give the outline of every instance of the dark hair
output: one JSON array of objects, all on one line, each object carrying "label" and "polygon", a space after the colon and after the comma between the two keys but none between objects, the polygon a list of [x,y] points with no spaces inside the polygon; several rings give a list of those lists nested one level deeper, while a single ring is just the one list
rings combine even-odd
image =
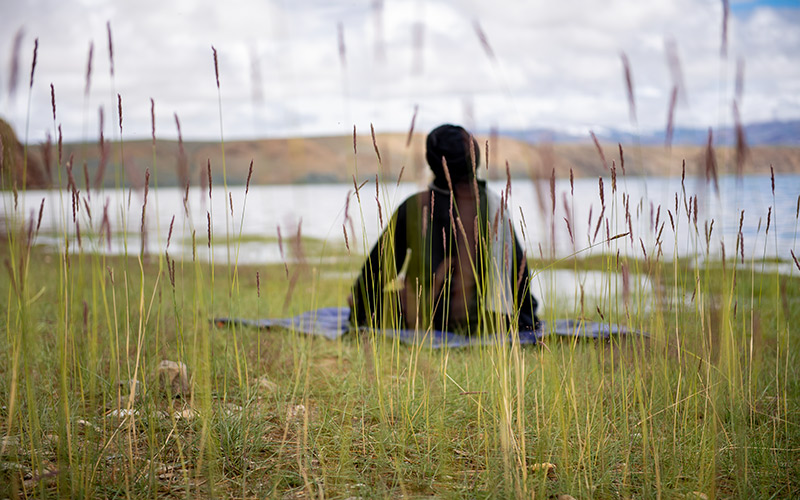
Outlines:
[{"label": "dark hair", "polygon": [[436,128],[427,136],[426,147],[426,159],[435,176],[434,183],[441,187],[447,187],[446,176],[442,159],[445,159],[453,185],[472,178],[480,162],[480,152],[477,141],[463,127],[449,124],[444,124]]}]

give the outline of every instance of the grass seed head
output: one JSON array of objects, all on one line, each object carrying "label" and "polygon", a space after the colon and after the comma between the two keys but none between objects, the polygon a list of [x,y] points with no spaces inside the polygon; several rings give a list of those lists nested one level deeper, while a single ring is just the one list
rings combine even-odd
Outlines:
[{"label": "grass seed head", "polygon": [[175,217],[173,214],[170,224],[168,234],[167,244],[166,247],[169,248],[170,243],[173,232],[175,219]]},{"label": "grass seed head", "polygon": [[55,92],[53,83],[50,84],[51,96],[51,104],[53,119],[55,123],[56,120],[56,109]]},{"label": "grass seed head", "polygon": [[120,94],[117,94],[118,102],[118,112],[119,126],[120,134],[122,134],[123,126],[123,122],[122,103],[122,99]]},{"label": "grass seed head", "polygon": [[36,231],[38,234],[41,224],[45,203],[45,198],[42,198],[38,214],[38,217],[36,227]]},{"label": "grass seed head", "polygon": [[496,57],[494,51],[489,43],[488,38],[482,28],[478,20],[473,20],[473,28],[478,38],[485,53],[490,60],[496,61]]},{"label": "grass seed head", "polygon": [[219,74],[218,56],[216,48],[212,45],[211,48],[212,48],[214,64],[215,73],[216,81],[216,85],[218,90],[220,89]]},{"label": "grass seed head", "polygon": [[85,83],[84,96],[88,98],[90,91],[91,84],[92,66],[93,62],[94,44],[91,40],[89,47],[87,66],[86,74],[85,79]]},{"label": "grass seed head", "polygon": [[30,88],[32,89],[34,81],[35,67],[36,69],[37,62],[38,46],[39,42],[37,37],[34,41],[34,46],[30,77]]},{"label": "grass seed head", "polygon": [[114,56],[112,36],[110,21],[108,21],[106,25],[107,31],[108,50],[109,54],[110,68],[110,74],[113,79],[114,73]]},{"label": "grass seed head", "polygon": [[770,226],[771,220],[772,207],[771,205],[768,209],[767,223],[766,226],[765,234],[768,234]]},{"label": "grass seed head", "polygon": [[382,166],[382,162],[380,152],[377,143],[374,127],[372,123],[370,123],[370,127],[372,140],[375,152],[378,160],[379,168]]}]

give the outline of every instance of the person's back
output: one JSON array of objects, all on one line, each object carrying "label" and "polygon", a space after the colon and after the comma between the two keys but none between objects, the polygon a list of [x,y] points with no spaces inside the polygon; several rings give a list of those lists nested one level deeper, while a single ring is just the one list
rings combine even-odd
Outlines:
[{"label": "person's back", "polygon": [[412,196],[402,203],[366,261],[353,290],[351,319],[354,324],[379,327],[457,330],[473,333],[507,328],[510,322],[525,330],[534,329],[537,323],[536,302],[530,294],[528,268],[507,214],[498,197],[486,189],[485,183],[474,178],[479,159],[477,143],[463,128],[443,124],[428,135],[426,157],[436,177],[429,190]]}]

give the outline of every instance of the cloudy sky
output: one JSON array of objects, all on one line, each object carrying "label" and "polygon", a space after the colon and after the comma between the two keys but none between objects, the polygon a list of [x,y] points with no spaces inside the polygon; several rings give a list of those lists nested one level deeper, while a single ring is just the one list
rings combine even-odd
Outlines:
[{"label": "cloudy sky", "polygon": [[[29,140],[40,141],[54,128],[50,102],[50,84],[55,88],[58,121],[68,141],[98,137],[99,107],[104,107],[106,137],[116,128],[116,93],[123,97],[123,135],[130,139],[151,136],[150,99],[155,101],[156,133],[160,138],[176,138],[175,114],[179,115],[185,139],[220,139],[220,118],[212,46],[218,50],[223,128],[225,139],[351,133],[353,125],[366,132],[372,122],[377,131],[407,131],[417,107],[416,126],[423,131],[443,121],[460,122],[480,130],[537,127],[582,131],[607,127],[647,131],[665,126],[673,85],[680,87],[675,123],[700,128],[731,123],[738,67],[743,68],[743,92],[739,106],[744,122],[800,118],[800,0],[732,1],[724,38],[722,0],[547,0],[523,1],[501,0],[263,0],[259,1],[159,0],[0,0],[0,113],[24,138],[30,98]],[[621,54],[629,59],[635,100],[635,117],[630,113]],[[35,38],[39,51],[32,90],[28,91]],[[110,75],[107,23],[112,27],[114,77]],[[92,45],[91,77],[87,94],[87,68]]]}]

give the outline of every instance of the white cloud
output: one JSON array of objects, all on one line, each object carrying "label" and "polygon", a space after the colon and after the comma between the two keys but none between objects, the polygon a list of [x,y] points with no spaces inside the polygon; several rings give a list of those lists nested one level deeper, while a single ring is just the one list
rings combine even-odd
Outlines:
[{"label": "white cloud", "polygon": [[[20,26],[26,27],[17,100],[9,101],[7,70],[0,83],[0,111],[23,136],[27,113],[27,87],[34,36],[40,38],[39,58],[31,101],[30,138],[39,141],[52,126],[49,84],[55,84],[59,120],[68,139],[96,138],[98,106],[106,107],[106,136],[111,135],[114,92],[122,94],[125,137],[150,136],[150,97],[156,101],[157,131],[161,137],[176,137],[173,113],[178,113],[186,138],[218,138],[219,121],[211,46],[218,50],[226,138],[300,134],[347,133],[354,123],[363,130],[373,121],[379,130],[406,130],[415,104],[420,106],[418,125],[421,130],[443,121],[464,121],[465,108],[472,108],[477,127],[515,128],[528,126],[584,129],[588,126],[630,127],[620,52],[626,53],[631,63],[640,128],[663,128],[672,84],[664,49],[667,36],[676,40],[689,102],[678,109],[677,123],[697,127],[716,126],[729,121],[737,58],[745,58],[745,94],[741,108],[744,121],[800,118],[800,9],[781,10],[757,7],[730,18],[728,59],[720,59],[722,6],[715,0],[610,1],[564,0],[557,2],[460,2],[444,0],[385,0],[377,12],[373,1],[257,2],[162,1],[148,0],[136,2],[35,0],[22,3],[1,0],[4,14],[0,22],[0,68],[8,68],[14,35]],[[84,98],[87,52],[94,41],[92,92],[87,102]],[[114,37],[115,83],[110,80],[106,28],[110,20]],[[489,60],[472,26],[478,21],[497,60]],[[338,49],[337,23],[343,24],[346,46],[346,67],[342,69]],[[260,88],[254,92],[253,54],[260,74]]]}]

